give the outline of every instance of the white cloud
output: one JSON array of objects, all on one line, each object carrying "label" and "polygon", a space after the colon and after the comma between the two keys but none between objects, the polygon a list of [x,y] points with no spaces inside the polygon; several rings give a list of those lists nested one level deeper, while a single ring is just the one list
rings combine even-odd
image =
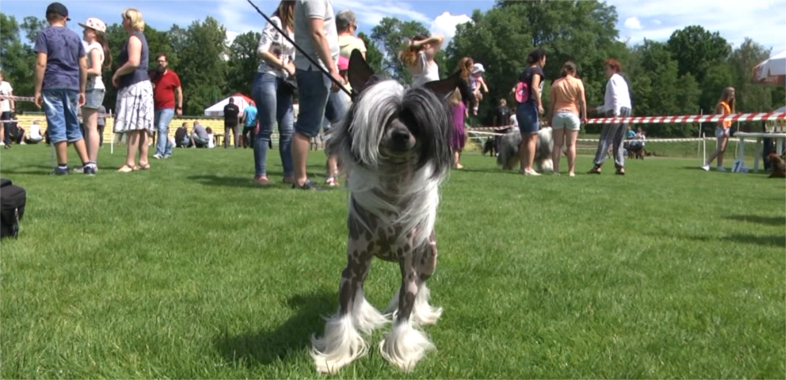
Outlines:
[{"label": "white cloud", "polygon": [[781,26],[786,24],[786,0],[750,0],[741,4],[739,0],[662,0],[657,2],[649,0],[610,0],[611,5],[616,7],[621,20],[625,20],[625,27],[631,17],[640,20],[641,29],[627,29],[625,33],[629,35],[631,43],[640,43],[644,38],[661,41],[667,40],[674,31],[690,25],[700,25],[711,32],[718,32],[728,41],[735,46],[740,46],[747,36],[767,48],[773,48],[773,54],[786,49],[786,39],[782,38]]},{"label": "white cloud", "polygon": [[640,20],[636,17],[630,17],[625,20],[624,24],[627,28],[636,30],[641,29],[642,29],[642,26]]},{"label": "white cloud", "polygon": [[456,34],[456,26],[468,22],[472,22],[471,18],[465,14],[453,15],[446,11],[435,18],[430,24],[430,31],[433,35],[437,33],[445,36],[445,41],[442,45],[446,47],[449,42]]}]

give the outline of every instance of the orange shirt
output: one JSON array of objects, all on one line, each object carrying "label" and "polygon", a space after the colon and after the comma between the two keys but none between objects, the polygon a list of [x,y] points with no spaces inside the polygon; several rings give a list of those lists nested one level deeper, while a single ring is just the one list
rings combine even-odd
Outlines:
[{"label": "orange shirt", "polygon": [[579,115],[579,101],[584,93],[584,88],[583,83],[580,79],[570,76],[557,79],[552,85],[551,90],[555,97],[554,112],[565,110]]},{"label": "orange shirt", "polygon": [[[723,106],[723,111],[722,115],[727,115],[731,113],[731,110],[729,106],[726,102],[722,101],[719,104]],[[732,124],[731,120],[724,120],[723,123],[723,128],[728,129]]]}]

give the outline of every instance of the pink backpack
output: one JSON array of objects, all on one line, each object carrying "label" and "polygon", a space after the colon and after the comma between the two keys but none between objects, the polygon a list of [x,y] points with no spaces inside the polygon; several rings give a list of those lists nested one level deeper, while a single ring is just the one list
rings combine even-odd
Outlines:
[{"label": "pink backpack", "polygon": [[528,84],[524,82],[519,81],[515,89],[515,98],[518,103],[523,103],[529,100],[530,93],[530,89]]}]

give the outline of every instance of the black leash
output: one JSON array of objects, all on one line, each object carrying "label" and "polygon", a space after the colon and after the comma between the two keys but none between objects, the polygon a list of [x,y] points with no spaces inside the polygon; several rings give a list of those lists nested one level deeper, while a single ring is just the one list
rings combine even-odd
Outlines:
[{"label": "black leash", "polygon": [[288,34],[281,29],[266,16],[251,0],[247,0],[250,5],[255,8],[258,13],[264,18],[285,38],[302,54],[316,67],[343,91],[352,98],[354,98],[353,94],[341,83],[331,76],[329,72],[324,68],[320,65],[288,36]]}]

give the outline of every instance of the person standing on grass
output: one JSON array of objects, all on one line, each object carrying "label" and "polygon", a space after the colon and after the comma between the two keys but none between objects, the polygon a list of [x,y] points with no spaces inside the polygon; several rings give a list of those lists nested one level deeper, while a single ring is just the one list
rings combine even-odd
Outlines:
[{"label": "person standing on grass", "polygon": [[460,160],[461,154],[466,142],[466,135],[464,122],[466,117],[468,116],[468,109],[462,99],[461,93],[459,89],[455,89],[451,95],[449,101],[452,117],[452,130],[450,140],[450,144],[453,151],[454,158],[453,167],[456,169],[463,169],[463,165],[461,165]]},{"label": "person standing on grass", "polygon": [[569,168],[568,172],[571,177],[575,176],[576,142],[581,124],[587,120],[587,107],[583,82],[576,77],[576,66],[574,62],[568,61],[563,65],[561,78],[557,79],[552,85],[550,95],[550,110],[547,120],[550,120],[553,131],[554,146],[552,151],[553,169],[555,175],[559,175],[559,165],[563,146],[566,147]]},{"label": "person standing on grass", "polygon": [[333,7],[330,0],[296,0],[294,21],[295,41],[321,68],[328,72],[331,78],[327,77],[318,67],[314,67],[309,59],[303,54],[297,54],[295,58],[296,73],[300,110],[292,142],[292,155],[295,175],[292,187],[296,189],[313,190],[318,186],[307,178],[306,163],[310,146],[310,140],[319,133],[324,119],[335,120],[335,115],[342,113],[334,107],[342,102],[328,103],[330,92],[339,90],[338,84],[345,84],[338,71],[339,46]]},{"label": "person standing on grass", "polygon": [[282,0],[268,23],[264,28],[257,47],[257,55],[261,60],[253,84],[252,95],[257,106],[257,122],[253,137],[255,173],[253,183],[263,186],[270,185],[266,169],[266,160],[274,125],[278,124],[279,134],[279,152],[284,172],[283,183],[294,183],[292,150],[294,146],[292,142],[294,118],[293,107],[294,89],[293,80],[296,74],[295,57],[296,49],[273,25],[277,26],[292,38],[295,25],[295,0]]},{"label": "person standing on grass", "polygon": [[[709,157],[702,167],[703,170],[708,171],[713,160],[717,158],[717,171],[723,172],[728,170],[723,165],[724,154],[729,140],[729,130],[732,124],[731,120],[725,120],[717,123],[715,134],[717,141],[717,148]],[[735,113],[735,89],[732,87],[725,88],[717,105],[714,114],[727,115]]]},{"label": "person standing on grass", "polygon": [[51,142],[55,145],[58,165],[52,174],[65,175],[69,173],[67,155],[67,144],[72,142],[84,166],[84,174],[95,175],[95,163],[89,160],[85,144],[77,118],[77,109],[85,103],[85,93],[87,78],[87,63],[84,47],[78,35],[66,27],[68,19],[68,9],[61,3],[53,2],[46,8],[46,19],[50,26],[39,32],[33,49],[37,54],[35,76],[34,102],[39,108],[43,105],[48,127],[47,132]]},{"label": "person standing on grass", "polygon": [[[112,84],[118,88],[114,129],[115,133],[122,133],[127,135],[127,150],[126,163],[117,171],[126,173],[141,169],[146,170],[150,168],[148,157],[148,138],[154,127],[154,102],[153,89],[147,72],[149,55],[147,42],[143,32],[145,24],[141,14],[137,9],[129,8],[122,13],[122,25],[128,36],[128,40],[124,45],[120,54],[119,61],[120,66],[115,73],[112,79]],[[139,151],[139,166],[135,162],[135,154]],[[169,140],[165,137],[158,139],[165,144]]]},{"label": "person standing on grass", "polygon": [[224,119],[224,129],[225,133],[224,144],[224,149],[228,148],[230,132],[232,133],[235,148],[238,148],[239,137],[239,133],[238,129],[240,109],[235,103],[233,97],[230,97],[228,103],[223,109]]},{"label": "person standing on grass", "polygon": [[181,83],[179,77],[175,72],[168,68],[168,61],[167,57],[163,52],[157,55],[157,65],[156,70],[149,73],[150,80],[154,90],[154,125],[159,135],[156,146],[156,153],[152,156],[157,159],[166,158],[171,157],[171,150],[167,150],[169,125],[175,114],[182,115],[183,97]]},{"label": "person standing on grass", "polygon": [[539,135],[539,115],[545,113],[541,97],[545,77],[543,69],[546,63],[546,52],[541,49],[536,49],[529,54],[527,60],[528,66],[520,73],[516,94],[519,103],[516,110],[516,115],[522,137],[520,152],[520,173],[529,176],[540,176],[532,167],[534,160],[537,140]]},{"label": "person standing on grass", "polygon": [[[96,172],[98,151],[102,138],[99,134],[98,123],[98,114],[102,105],[105,93],[105,86],[102,79],[102,70],[111,67],[111,54],[105,33],[106,25],[103,21],[97,18],[88,18],[85,23],[79,23],[83,28],[83,40],[86,44],[87,70],[88,80],[87,78],[85,103],[82,107],[82,118],[86,136],[88,157],[90,161],[96,164]],[[77,167],[74,171],[83,172],[84,167]]]},{"label": "person standing on grass", "polygon": [[5,142],[5,131],[10,123],[9,123],[12,118],[12,114],[15,110],[15,102],[12,97],[13,95],[13,89],[10,83],[4,80],[2,70],[0,70],[0,106],[1,110],[0,119],[0,145],[5,145],[6,148],[10,148],[10,144],[6,145]]},{"label": "person standing on grass", "polygon": [[240,137],[241,145],[245,148],[252,144],[251,137],[256,126],[257,122],[257,117],[258,111],[256,107],[254,102],[251,102],[244,110],[240,120],[243,125],[243,129],[242,133]]},{"label": "person standing on grass", "polygon": [[[619,74],[622,65],[615,59],[608,59],[604,62],[605,74],[609,79],[606,86],[604,102],[602,106],[597,107],[597,112],[605,113],[605,117],[630,117],[632,108],[627,81]],[[623,147],[623,143],[627,128],[627,122],[613,122],[605,124],[602,130],[594,160],[594,165],[588,174],[600,174],[602,165],[606,158],[609,147],[612,146],[615,159],[616,174],[625,175],[625,157]]]}]

